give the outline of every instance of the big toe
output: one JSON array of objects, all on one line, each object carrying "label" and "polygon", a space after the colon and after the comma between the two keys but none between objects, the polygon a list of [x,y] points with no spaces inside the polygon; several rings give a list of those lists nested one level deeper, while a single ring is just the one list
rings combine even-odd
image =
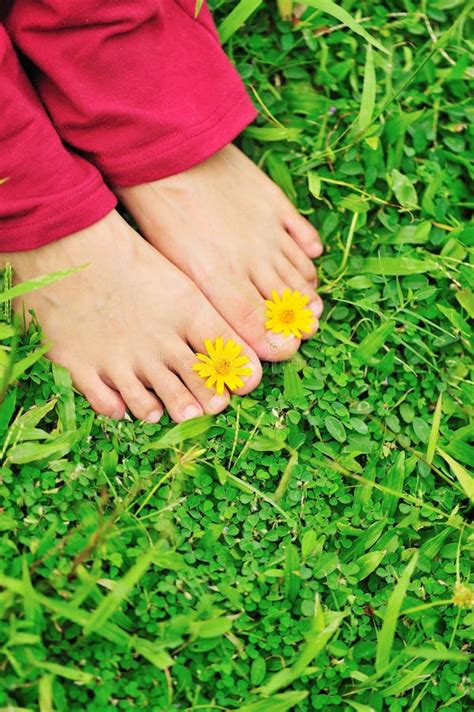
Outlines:
[{"label": "big toe", "polygon": [[[238,285],[234,285],[226,280],[215,281],[212,290],[207,293],[211,301],[232,328],[234,333],[237,332],[242,340],[249,346],[261,360],[273,362],[288,359],[296,352],[300,344],[300,340],[293,336],[286,337],[281,334],[276,334],[266,329],[266,310],[265,297],[248,277],[241,280]],[[283,283],[275,272],[270,269],[268,279],[274,289],[279,290],[279,286],[284,287]]]},{"label": "big toe", "polygon": [[[309,326],[307,331],[303,332],[303,339],[311,338],[316,332],[319,326],[319,320],[323,312],[324,308],[322,300],[316,292],[314,287],[307,282],[300,273],[289,260],[284,257],[279,262],[277,266],[278,273],[284,283],[292,292],[300,294],[307,299],[307,306],[311,311],[313,315],[313,321]],[[281,296],[284,290],[280,291]]]},{"label": "big toe", "polygon": [[[240,351],[235,358],[230,359],[229,374],[224,371],[220,374],[226,376],[234,374],[238,377],[233,384],[232,379],[226,381],[226,391],[232,391],[240,395],[244,395],[254,390],[260,382],[262,377],[262,369],[259,357],[254,349],[209,305],[209,308],[205,308],[200,311],[199,317],[189,324],[187,338],[191,348],[195,353],[210,355],[219,373],[220,366],[219,361],[226,361],[225,356],[219,359],[219,352],[215,350],[217,338],[219,339],[218,348],[225,347],[230,340],[240,347]],[[207,380],[207,377],[204,372],[201,378]],[[213,385],[210,387],[215,391],[217,386]],[[243,358],[248,359],[244,363]]]},{"label": "big toe", "polygon": [[238,325],[238,329],[243,338],[253,347],[260,358],[265,361],[273,362],[277,362],[289,359],[298,349],[300,345],[300,339],[293,335],[286,336],[281,333],[276,333],[266,328],[266,308],[264,296],[260,294],[258,304],[252,308],[247,304],[241,305],[240,314],[237,311]]}]

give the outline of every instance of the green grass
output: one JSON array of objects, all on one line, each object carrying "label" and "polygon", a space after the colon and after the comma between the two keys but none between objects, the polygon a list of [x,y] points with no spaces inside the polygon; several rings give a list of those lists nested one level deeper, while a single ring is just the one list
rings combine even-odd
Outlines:
[{"label": "green grass", "polygon": [[[472,511],[473,479],[467,469],[474,460],[472,345],[474,228],[468,222],[472,199],[472,109],[467,97],[473,74],[466,2],[452,0],[340,3],[365,32],[331,16],[334,4],[313,0],[297,22],[280,20],[276,4],[243,1],[230,19],[233,0],[213,2],[229,53],[261,107],[260,120],[239,140],[245,152],[264,167],[321,232],[327,248],[318,268],[326,309],[319,334],[288,365],[266,366],[263,382],[251,396],[235,400],[226,413],[173,429],[166,419],[158,426],[129,422],[115,423],[91,414],[83,399],[73,393],[66,373],[43,359],[37,333],[19,342],[7,325],[0,326],[3,379],[0,431],[3,447],[0,474],[0,710],[103,710],[235,710],[257,712],[463,710],[473,704],[468,652],[474,626],[469,578],[473,547]],[[292,0],[279,0],[281,14],[291,14]]]}]

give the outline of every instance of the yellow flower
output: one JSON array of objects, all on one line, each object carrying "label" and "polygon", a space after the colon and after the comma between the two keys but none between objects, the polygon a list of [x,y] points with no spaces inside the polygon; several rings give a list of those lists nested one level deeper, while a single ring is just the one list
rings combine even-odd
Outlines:
[{"label": "yellow flower", "polygon": [[454,604],[461,608],[469,608],[474,606],[474,592],[472,589],[461,582],[458,582],[454,588],[454,594],[452,600]]},{"label": "yellow flower", "polygon": [[225,386],[232,391],[245,385],[240,376],[248,376],[252,370],[244,365],[250,362],[246,355],[241,355],[242,346],[230,339],[225,343],[223,337],[217,337],[214,344],[208,339],[204,340],[207,354],[196,353],[198,361],[193,368],[201,377],[207,379],[205,385],[209,388],[215,387],[218,394],[223,394]]},{"label": "yellow flower", "polygon": [[286,288],[281,297],[274,290],[272,293],[273,300],[266,300],[267,310],[267,320],[265,325],[267,329],[277,333],[283,332],[285,336],[294,335],[301,339],[302,333],[311,333],[315,319],[311,310],[305,306],[309,300],[309,296],[304,296],[298,291],[292,292]]}]

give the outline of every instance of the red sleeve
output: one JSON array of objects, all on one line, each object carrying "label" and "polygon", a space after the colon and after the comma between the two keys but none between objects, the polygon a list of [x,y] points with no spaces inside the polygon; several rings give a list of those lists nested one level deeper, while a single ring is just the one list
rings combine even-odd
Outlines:
[{"label": "red sleeve", "polygon": [[193,16],[196,0],[15,0],[6,24],[15,43],[36,67],[35,85],[52,118],[61,137],[95,164],[111,184],[125,186],[153,180],[182,171],[203,160],[228,143],[255,118],[255,110],[237,73],[223,52],[209,11],[204,4],[196,20]]},{"label": "red sleeve", "polygon": [[21,67],[4,28],[0,23],[0,252],[31,249],[79,230],[97,221],[115,206],[115,198],[106,186],[97,170],[83,159],[68,152],[63,145]]}]

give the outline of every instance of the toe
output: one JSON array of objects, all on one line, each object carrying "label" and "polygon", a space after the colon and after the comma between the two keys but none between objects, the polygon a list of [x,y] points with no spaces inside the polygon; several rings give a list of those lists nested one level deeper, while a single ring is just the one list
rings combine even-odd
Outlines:
[{"label": "toe", "polygon": [[[200,312],[199,317],[189,324],[186,337],[193,353],[207,353],[205,341],[209,339],[213,343],[217,337],[222,337],[226,343],[229,339],[242,346],[242,354],[248,358],[248,363],[244,366],[251,369],[251,373],[240,378],[245,384],[235,391],[239,396],[253,391],[262,379],[262,367],[256,352],[249,345],[235,330],[210,307]],[[258,337],[262,340],[262,326]]]},{"label": "toe", "polygon": [[279,261],[278,268],[278,272],[282,279],[291,290],[298,291],[309,299],[308,306],[311,310],[315,318],[315,323],[312,332],[305,338],[308,338],[316,332],[319,319],[323,311],[323,302],[313,287],[309,285],[306,281],[290,262],[285,257]]},{"label": "toe", "polygon": [[[225,279],[215,280],[212,286],[208,291],[208,297],[226,319],[227,323],[219,318],[216,322],[215,313],[207,312],[196,319],[191,327],[194,337],[194,341],[202,341],[206,338],[211,338],[229,333],[234,335],[226,338],[234,338],[236,331],[240,336],[239,341],[246,345],[246,352],[252,351],[253,355],[251,359],[256,373],[260,373],[261,369],[258,359],[269,361],[280,361],[291,357],[299,347],[300,341],[293,336],[284,337],[280,334],[275,334],[265,329],[266,313],[265,298],[248,278],[243,277],[237,289]],[[250,376],[246,384],[253,383]]]},{"label": "toe", "polygon": [[317,285],[317,273],[315,265],[312,261],[295,242],[292,238],[287,235],[283,243],[282,252],[300,274],[307,283],[314,287]]},{"label": "toe", "polygon": [[124,417],[126,410],[126,405],[124,401],[118,393],[103,382],[103,381],[96,373],[86,373],[74,378],[74,385],[82,392],[94,411],[105,416],[118,420]]},{"label": "toe", "polygon": [[316,229],[302,216],[297,211],[292,210],[290,215],[284,221],[284,225],[287,231],[308,257],[311,258],[319,257],[323,251],[323,246],[319,235]]},{"label": "toe", "polygon": [[163,364],[158,366],[147,376],[155,391],[165,406],[171,418],[178,423],[203,415],[204,411],[198,400],[194,396],[186,385],[181,381],[179,377]]},{"label": "toe", "polygon": [[221,412],[228,406],[230,398],[228,391],[225,390],[222,395],[216,393],[215,389],[206,387],[205,382],[193,369],[197,361],[195,353],[184,342],[175,347],[176,361],[176,373],[198,401],[205,413],[213,415]]},{"label": "toe", "polygon": [[[304,296],[308,297],[308,306],[313,313],[314,319],[310,333],[304,333],[302,338],[307,339],[315,334],[319,326],[319,319],[323,310],[323,304],[321,299],[316,293],[315,288],[306,281],[301,274],[284,255],[280,254],[276,259],[275,268],[267,264],[260,268],[258,266],[254,268],[253,280],[255,285],[265,299],[273,299],[274,291],[281,296],[288,289],[299,292]],[[294,337],[285,337],[267,330],[266,334],[272,349],[272,360],[282,360],[291,356],[298,347],[300,342]]]},{"label": "toe", "polygon": [[[271,299],[274,291],[281,295],[290,286],[287,282],[284,274],[279,273],[276,267],[264,262],[254,267],[251,276],[253,282],[256,288],[264,300]],[[308,286],[305,282],[305,286],[308,287]]]},{"label": "toe", "polygon": [[[251,347],[262,361],[283,361],[291,357],[299,349],[300,341],[293,336],[286,337],[281,334],[275,334],[264,327],[267,317],[267,310],[264,294],[258,290],[248,277],[239,291],[231,291],[227,288],[228,293],[226,299],[227,312],[223,312],[230,324],[238,333],[243,341]],[[224,284],[222,295],[226,295],[226,287]]]},{"label": "toe", "polygon": [[276,333],[270,330],[266,330],[265,339],[265,349],[263,359],[270,362],[278,362],[286,360],[292,357],[298,349],[301,343],[300,339],[292,335],[286,336],[280,333]]},{"label": "toe", "polygon": [[112,380],[126,404],[128,409],[137,419],[146,421],[150,423],[157,423],[163,414],[163,406],[157,397],[147,389],[143,383],[133,374],[120,374]]}]

